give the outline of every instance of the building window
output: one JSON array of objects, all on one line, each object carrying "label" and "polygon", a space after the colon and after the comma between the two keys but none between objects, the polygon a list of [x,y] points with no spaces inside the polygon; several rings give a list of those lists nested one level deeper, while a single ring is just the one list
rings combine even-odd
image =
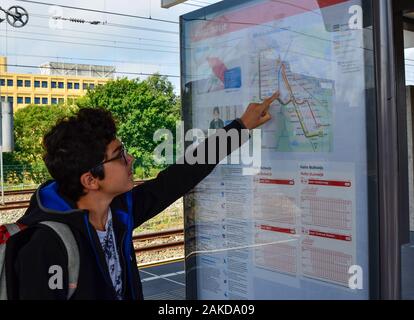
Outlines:
[{"label": "building window", "polygon": [[31,81],[29,80],[25,80],[24,84],[25,82],[25,87],[31,87]]},{"label": "building window", "polygon": [[17,97],[17,104],[23,104],[23,97]]},{"label": "building window", "polygon": [[17,87],[23,87],[23,80],[17,80]]},{"label": "building window", "polygon": [[90,84],[89,87],[92,91],[93,90],[95,86],[94,84]]},{"label": "building window", "polygon": [[57,85],[56,81],[52,81],[51,84],[51,88],[56,88],[57,86]]},{"label": "building window", "polygon": [[7,97],[7,102],[11,103],[12,104],[13,104],[13,100],[14,102],[13,97]]},{"label": "building window", "polygon": [[79,83],[74,83],[74,88],[77,90],[79,90],[80,87]]},{"label": "building window", "polygon": [[57,103],[57,98],[51,98],[51,103],[52,105],[56,105]]},{"label": "building window", "polygon": [[43,97],[42,100],[42,104],[47,105],[48,103],[48,98]]},{"label": "building window", "polygon": [[42,81],[42,88],[48,88],[48,84],[47,81]]},{"label": "building window", "polygon": [[30,104],[31,102],[31,97],[25,97],[25,104]]},{"label": "building window", "polygon": [[69,89],[73,89],[73,83],[72,82],[68,82],[67,84],[67,88]]},{"label": "building window", "polygon": [[40,104],[40,97],[35,97],[34,102],[36,104]]},{"label": "building window", "polygon": [[36,81],[38,80],[34,81],[34,87],[36,88],[40,88],[40,81]]},{"label": "building window", "polygon": [[64,89],[64,82],[58,82],[58,88],[60,89]]},{"label": "building window", "polygon": [[8,79],[7,82],[7,86],[13,86],[13,80],[12,79]]},{"label": "building window", "polygon": [[0,86],[5,86],[5,79],[0,79]]},{"label": "building window", "polygon": [[58,98],[58,103],[60,104],[64,104],[64,98]]},{"label": "building window", "polygon": [[5,96],[1,96],[0,100],[1,102],[5,102]]}]

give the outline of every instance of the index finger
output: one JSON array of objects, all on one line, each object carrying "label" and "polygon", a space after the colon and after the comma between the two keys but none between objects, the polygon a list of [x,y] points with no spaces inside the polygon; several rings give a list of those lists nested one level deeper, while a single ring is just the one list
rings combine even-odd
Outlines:
[{"label": "index finger", "polygon": [[265,99],[262,103],[262,104],[264,107],[264,109],[270,108],[268,107],[280,96],[279,91],[277,91],[270,97]]}]

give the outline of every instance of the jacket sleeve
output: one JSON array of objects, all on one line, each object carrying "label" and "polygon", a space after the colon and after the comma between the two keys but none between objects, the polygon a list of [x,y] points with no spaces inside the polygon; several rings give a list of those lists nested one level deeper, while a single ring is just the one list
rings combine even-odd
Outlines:
[{"label": "jacket sleeve", "polygon": [[[238,143],[234,148],[230,136],[227,136],[227,148],[225,156],[220,156],[218,138],[217,134],[210,136],[197,146],[194,152],[195,157],[200,151],[204,151],[205,161],[201,164],[189,164],[185,158],[183,164],[174,164],[159,173],[157,177],[133,188],[132,193],[134,221],[134,228],[158,214],[192,189],[207,176],[211,173],[217,164],[224,158],[238,148],[245,142],[241,133],[242,129],[246,129],[238,118],[232,122],[223,129],[227,132],[234,128],[238,133]],[[208,146],[210,139],[216,139],[216,158],[213,164],[209,164]]]},{"label": "jacket sleeve", "polygon": [[15,271],[17,275],[18,283],[18,300],[66,300],[68,283],[67,257],[66,250],[62,241],[54,232],[40,228],[34,232],[30,241],[19,250],[15,263]]}]

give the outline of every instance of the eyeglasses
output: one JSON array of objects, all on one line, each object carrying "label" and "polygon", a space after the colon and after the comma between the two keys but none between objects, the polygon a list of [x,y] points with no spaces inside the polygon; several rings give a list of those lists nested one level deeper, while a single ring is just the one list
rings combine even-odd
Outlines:
[{"label": "eyeglasses", "polygon": [[124,159],[123,160],[126,167],[128,165],[128,161],[127,156],[128,156],[127,152],[123,143],[122,142],[119,154],[113,158],[103,161],[100,163],[91,168],[89,171],[91,171],[99,167],[104,165],[106,163],[120,159]]}]

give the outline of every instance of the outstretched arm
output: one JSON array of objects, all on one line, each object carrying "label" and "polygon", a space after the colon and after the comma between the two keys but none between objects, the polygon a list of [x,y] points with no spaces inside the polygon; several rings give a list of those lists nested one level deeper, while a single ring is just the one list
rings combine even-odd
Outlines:
[{"label": "outstretched arm", "polygon": [[[273,101],[279,97],[278,91],[273,96],[265,100],[261,103],[251,103],[246,110],[242,117],[232,122],[223,129],[227,132],[235,128],[239,134],[239,142],[236,148],[232,148],[231,138],[227,134],[227,154],[220,158],[218,133],[209,137],[201,143],[194,151],[194,156],[202,151],[205,158],[204,164],[190,164],[184,159],[184,164],[175,164],[170,166],[158,174],[156,178],[148,181],[143,184],[136,187],[132,190],[133,196],[134,226],[136,227],[158,214],[174,202],[192,189],[207,176],[222,159],[241,146],[243,144],[241,130],[244,129],[253,129],[263,124],[271,119],[268,109]],[[214,164],[208,164],[209,154],[212,151],[216,151],[216,160]],[[216,144],[216,150],[208,150],[209,142],[212,139],[217,139]]]}]

